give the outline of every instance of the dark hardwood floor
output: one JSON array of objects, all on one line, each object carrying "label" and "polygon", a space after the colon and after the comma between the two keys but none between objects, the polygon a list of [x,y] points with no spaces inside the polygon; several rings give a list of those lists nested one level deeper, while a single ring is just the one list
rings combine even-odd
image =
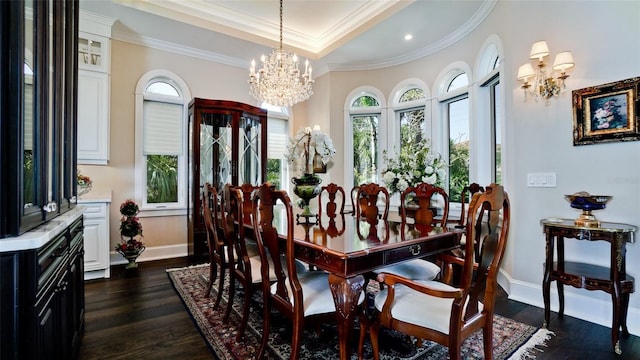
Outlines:
[{"label": "dark hardwood floor", "polygon": [[[140,263],[138,270],[124,271],[124,265],[112,267],[111,278],[85,281],[86,314],[85,319],[85,330],[79,359],[209,359],[213,357],[170,282],[165,269],[190,265],[191,261],[187,257]],[[609,328],[566,316],[559,320],[556,313],[552,313],[550,329],[556,334],[536,359],[640,359],[640,338],[632,336],[622,338],[623,356],[616,356],[611,347],[611,332]],[[544,310],[507,299],[502,291],[497,301],[497,313],[534,326],[541,326]]]}]

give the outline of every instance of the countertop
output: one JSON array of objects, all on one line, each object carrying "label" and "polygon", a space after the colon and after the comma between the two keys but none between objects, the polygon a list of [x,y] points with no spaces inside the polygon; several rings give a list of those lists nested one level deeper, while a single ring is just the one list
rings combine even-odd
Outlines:
[{"label": "countertop", "polygon": [[81,217],[84,211],[84,206],[76,206],[75,208],[57,217],[38,227],[19,236],[0,239],[0,253],[7,252],[25,250],[36,249],[42,246],[59,234],[76,220]]},{"label": "countertop", "polygon": [[93,189],[79,197],[75,208],[61,215],[38,227],[19,236],[0,239],[0,253],[6,252],[36,249],[44,245],[50,240],[70,225],[84,213],[84,206],[81,204],[94,203],[111,203],[112,193],[111,189]]},{"label": "countertop", "polygon": [[112,198],[112,193],[111,189],[93,189],[85,194],[81,195],[78,199],[77,203],[80,204],[84,203],[88,203],[105,202],[110,203]]}]

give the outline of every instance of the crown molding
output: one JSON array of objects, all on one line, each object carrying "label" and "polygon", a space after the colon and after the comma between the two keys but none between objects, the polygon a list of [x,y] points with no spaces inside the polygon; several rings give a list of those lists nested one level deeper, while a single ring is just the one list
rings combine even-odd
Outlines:
[{"label": "crown molding", "polygon": [[454,44],[464,38],[481,24],[489,15],[493,11],[498,0],[489,0],[483,2],[482,6],[474,14],[469,21],[465,23],[459,28],[447,36],[432,44],[431,45],[404,55],[379,61],[375,61],[346,64],[327,64],[328,71],[353,71],[372,70],[400,65],[423,58],[436,53]]},{"label": "crown molding", "polygon": [[231,66],[248,69],[250,64],[250,61],[227,56],[212,52],[186,46],[154,38],[116,30],[113,34],[113,39],[150,48],[169,52],[209,61]]}]

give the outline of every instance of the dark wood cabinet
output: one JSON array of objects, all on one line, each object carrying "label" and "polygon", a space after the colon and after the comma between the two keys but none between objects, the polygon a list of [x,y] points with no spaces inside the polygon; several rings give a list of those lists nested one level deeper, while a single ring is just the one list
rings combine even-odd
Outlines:
[{"label": "dark wood cabinet", "polygon": [[77,32],[79,6],[77,0],[56,1],[52,0],[26,0],[22,1],[3,1],[0,5],[0,93],[0,160],[2,164],[0,180],[0,238],[17,236],[37,227],[74,207],[76,191],[76,142]]},{"label": "dark wood cabinet", "polygon": [[81,213],[75,211],[64,216],[70,218],[75,217],[74,221],[44,246],[36,249],[0,253],[0,270],[3,274],[0,310],[3,321],[0,325],[0,333],[2,340],[0,351],[0,359],[77,359],[79,352],[81,340],[84,330],[84,282],[82,270],[83,264],[83,223]]},{"label": "dark wood cabinet", "polygon": [[247,183],[258,185],[266,180],[267,133],[267,110],[246,104],[230,101],[194,98],[189,105],[189,191],[188,222],[188,250],[190,256],[202,257],[208,254],[205,229],[201,209],[201,200],[203,185],[208,182],[220,190],[227,182],[236,185]]},{"label": "dark wood cabinet", "polygon": [[77,0],[21,0],[0,2],[0,128],[0,243],[0,359],[73,359],[78,357],[84,325],[83,234],[82,211],[76,207],[77,45],[79,4]]}]

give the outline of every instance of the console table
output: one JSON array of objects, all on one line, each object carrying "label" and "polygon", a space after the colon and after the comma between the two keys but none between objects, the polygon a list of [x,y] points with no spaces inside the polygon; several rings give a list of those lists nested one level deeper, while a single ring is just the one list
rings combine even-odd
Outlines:
[{"label": "console table", "polygon": [[[559,306],[558,316],[562,318],[564,310],[564,299],[563,284],[588,290],[601,290],[607,293],[611,294],[613,306],[612,329],[612,341],[616,354],[622,354],[619,337],[621,329],[626,336],[628,332],[626,320],[630,293],[634,292],[634,279],[626,273],[626,243],[633,243],[636,226],[624,224],[602,222],[599,227],[592,227],[576,226],[573,219],[544,219],[540,221],[543,227],[546,239],[546,257],[543,281],[544,315],[544,327],[548,327],[550,315],[550,283],[555,280],[558,288]],[[610,267],[599,266],[578,262],[564,261],[564,238],[589,241],[596,241],[600,240],[610,242]],[[554,246],[557,251],[557,257],[554,262]]]}]

